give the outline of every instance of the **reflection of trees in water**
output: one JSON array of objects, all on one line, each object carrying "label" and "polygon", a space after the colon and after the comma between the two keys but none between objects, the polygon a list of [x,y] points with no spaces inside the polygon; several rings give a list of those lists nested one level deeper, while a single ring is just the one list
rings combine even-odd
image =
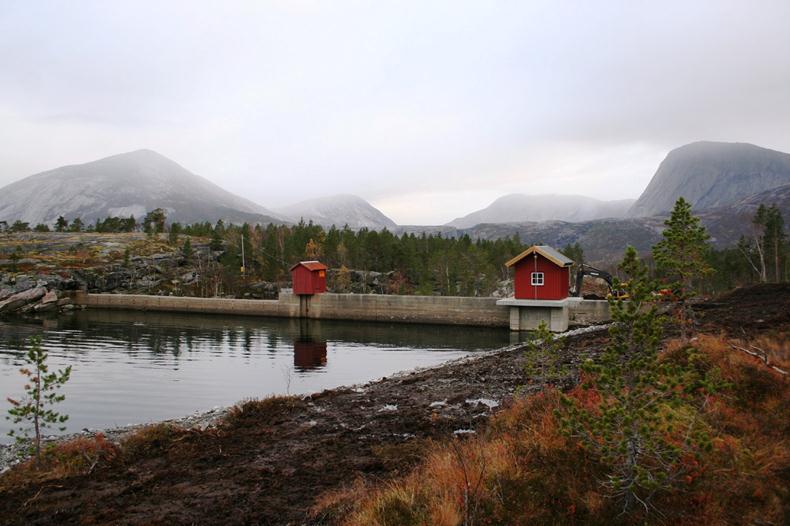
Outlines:
[{"label": "reflection of trees in water", "polygon": [[226,335],[229,346],[229,347],[234,348],[236,345],[237,339],[237,335],[236,331],[228,327]]},{"label": "reflection of trees in water", "polygon": [[0,363],[4,365],[15,367],[21,364],[25,349],[26,340],[31,336],[41,333],[41,329],[35,326],[25,325],[21,326],[14,324],[0,322]]},{"label": "reflection of trees in water", "polygon": [[[200,348],[200,343],[204,343],[206,348],[222,349],[226,340],[225,331],[221,328],[199,329],[157,324],[154,319],[121,321],[116,319],[105,320],[79,316],[59,317],[57,329],[43,331],[43,346],[49,350],[57,349],[71,356],[78,356],[107,345],[123,349],[130,357],[137,357],[143,354],[168,355],[178,358],[185,349],[192,352]],[[10,351],[14,354],[22,354],[26,339],[35,334],[42,334],[42,327],[34,320],[20,320],[0,325],[0,351]],[[1,353],[0,357],[1,363],[12,364],[13,355]]]},{"label": "reflection of trees in water", "polygon": [[[345,342],[381,346],[400,346],[421,349],[455,349],[462,350],[489,349],[510,344],[509,330],[453,326],[383,323],[319,320],[310,320],[309,332],[311,337],[317,340]],[[249,330],[259,341],[265,337],[268,341],[268,348],[274,351],[300,338],[304,330],[301,325],[305,320],[290,318],[265,318],[250,316],[241,316],[120,311],[96,311],[86,310],[75,315],[95,321],[104,321],[127,325],[135,322],[150,325],[175,327],[191,333],[197,338],[217,338],[216,343],[221,344],[220,337],[227,331],[227,343],[234,345],[243,337],[242,331]]]},{"label": "reflection of trees in water", "polygon": [[280,339],[277,334],[273,331],[269,331],[266,335],[267,349],[270,354],[276,354],[280,345]]},{"label": "reflection of trees in water", "polygon": [[[29,336],[43,332],[45,349],[55,349],[78,359],[94,349],[112,347],[124,350],[129,357],[172,356],[176,361],[185,353],[209,352],[250,357],[257,351],[264,351],[271,356],[293,348],[295,367],[320,367],[326,363],[326,341],[384,348],[438,349],[472,350],[494,348],[509,344],[509,331],[460,327],[374,323],[339,322],[306,320],[167,313],[108,311],[89,310],[49,320],[47,324],[40,320],[23,319],[0,323],[0,364],[17,364]],[[295,342],[317,344],[309,353],[305,347],[297,353]]]},{"label": "reflection of trees in water", "polygon": [[253,332],[249,328],[245,328],[243,332],[243,339],[244,345],[243,343],[244,356],[248,357],[252,354],[253,340]]}]

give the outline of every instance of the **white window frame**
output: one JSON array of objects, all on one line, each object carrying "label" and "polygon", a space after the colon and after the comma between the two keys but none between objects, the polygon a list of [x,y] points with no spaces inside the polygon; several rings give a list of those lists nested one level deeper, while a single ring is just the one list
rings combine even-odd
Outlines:
[{"label": "white window frame", "polygon": [[545,282],[545,276],[543,272],[532,272],[531,275],[531,285],[534,286],[544,286]]}]

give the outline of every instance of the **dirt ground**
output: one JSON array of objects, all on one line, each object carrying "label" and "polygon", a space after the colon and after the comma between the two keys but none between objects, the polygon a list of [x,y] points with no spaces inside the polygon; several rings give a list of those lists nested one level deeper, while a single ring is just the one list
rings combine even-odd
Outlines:
[{"label": "dirt ground", "polygon": [[[541,385],[529,383],[523,372],[524,349],[512,350],[394,377],[353,389],[341,388],[299,399],[279,399],[248,407],[223,426],[203,431],[174,431],[160,442],[152,441],[144,452],[97,465],[92,473],[0,490],[0,524],[322,524],[322,518],[309,515],[312,505],[320,494],[353,482],[358,476],[380,481],[406,472],[418,461],[427,441],[483,429],[489,415],[507,402],[519,388],[539,389]],[[699,328],[713,333],[772,330],[785,335],[790,327],[790,287],[774,285],[743,290],[697,307]],[[568,337],[564,356],[567,363],[576,364],[600,351],[607,341],[604,331]]]},{"label": "dirt ground", "polygon": [[787,338],[787,330],[790,323],[790,283],[768,283],[737,289],[717,299],[698,304],[694,306],[700,328],[707,332],[724,331],[728,336],[737,337],[764,335],[770,335]]}]

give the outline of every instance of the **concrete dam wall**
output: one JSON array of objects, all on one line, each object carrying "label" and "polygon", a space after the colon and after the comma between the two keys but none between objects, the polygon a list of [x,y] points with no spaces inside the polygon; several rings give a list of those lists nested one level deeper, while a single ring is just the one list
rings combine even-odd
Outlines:
[{"label": "concrete dam wall", "polygon": [[496,298],[453,297],[439,296],[407,296],[364,294],[338,294],[328,293],[307,297],[302,297],[282,292],[278,300],[259,300],[115,294],[91,294],[80,292],[74,296],[75,303],[91,308],[117,309],[221,314],[322,319],[461,325],[492,327],[509,327],[509,309],[496,305]]},{"label": "concrete dam wall", "polygon": [[[78,291],[73,298],[75,303],[93,309],[117,309],[151,311],[219,314],[318,319],[454,325],[513,328],[511,322],[511,307],[497,304],[497,298],[355,294],[343,294],[327,293],[311,296],[300,296],[282,292],[277,300],[261,300],[113,294],[91,294]],[[608,320],[608,305],[589,305],[586,300],[570,303],[567,310],[570,323],[589,324]]]}]

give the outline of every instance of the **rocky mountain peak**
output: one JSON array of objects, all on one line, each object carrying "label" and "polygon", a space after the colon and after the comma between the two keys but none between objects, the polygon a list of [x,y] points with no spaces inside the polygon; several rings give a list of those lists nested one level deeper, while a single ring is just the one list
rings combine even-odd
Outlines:
[{"label": "rocky mountain peak", "polygon": [[670,211],[678,197],[683,196],[696,210],[734,204],[747,196],[790,183],[790,154],[759,147],[748,143],[732,143],[703,141],[685,145],[671,151],[660,165],[644,192],[627,213],[632,217],[648,216]]}]

